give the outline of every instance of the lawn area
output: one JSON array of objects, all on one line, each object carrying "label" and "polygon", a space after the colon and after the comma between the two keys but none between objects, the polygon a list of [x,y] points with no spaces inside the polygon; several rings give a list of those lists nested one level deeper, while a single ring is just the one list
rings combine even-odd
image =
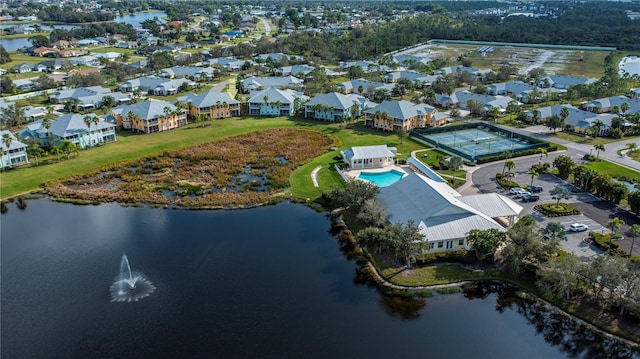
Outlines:
[{"label": "lawn area", "polygon": [[628,137],[624,137],[620,139],[615,139],[607,137],[598,137],[594,138],[590,136],[586,137],[582,135],[562,131],[555,134],[549,132],[549,137],[554,137],[565,140],[575,142],[575,143],[592,145],[605,144],[616,142],[624,140],[631,138],[636,138],[639,136]]},{"label": "lawn area", "polygon": [[624,167],[608,161],[600,161],[598,162],[590,162],[585,165],[599,173],[606,174],[614,178],[624,178],[633,180],[638,183],[640,183],[640,172]]},{"label": "lawn area", "polygon": [[[291,127],[298,126],[318,131],[337,137],[344,145],[339,148],[343,149],[353,146],[384,144],[398,148],[398,159],[405,159],[410,156],[411,151],[424,148],[421,144],[406,138],[401,144],[396,134],[374,131],[361,125],[355,125],[351,128],[343,128],[344,124],[334,124],[283,117],[274,118],[252,118],[232,119],[213,121],[206,127],[199,127],[195,124],[176,130],[144,135],[133,134],[129,132],[118,132],[118,141],[103,146],[82,151],[78,157],[43,166],[35,167],[26,166],[0,173],[0,197],[6,198],[38,189],[41,184],[49,180],[86,172],[104,165],[143,157],[175,149],[184,148],[238,134],[275,127]],[[287,190],[286,194],[301,198],[316,198],[325,190],[342,184],[340,177],[335,171],[329,170],[338,152],[330,152],[317,158],[296,170],[290,180],[292,186]],[[318,176],[320,187],[314,188],[309,174],[317,166],[323,167]]]},{"label": "lawn area", "polygon": [[[43,58],[26,55],[21,53],[15,52],[10,52],[10,56],[12,61],[2,64],[0,67],[4,69],[9,69],[13,66],[27,62],[28,63],[32,63],[34,64],[46,60]],[[14,79],[13,75],[11,78]]]}]

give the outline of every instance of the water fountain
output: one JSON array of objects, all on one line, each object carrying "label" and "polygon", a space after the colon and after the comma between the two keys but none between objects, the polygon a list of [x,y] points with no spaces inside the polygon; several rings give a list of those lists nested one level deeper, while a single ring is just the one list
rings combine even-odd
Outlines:
[{"label": "water fountain", "polygon": [[138,271],[132,271],[126,254],[123,254],[120,266],[120,271],[114,282],[110,288],[111,296],[113,302],[128,302],[137,301],[148,296],[156,290],[155,286],[147,279],[145,275]]}]

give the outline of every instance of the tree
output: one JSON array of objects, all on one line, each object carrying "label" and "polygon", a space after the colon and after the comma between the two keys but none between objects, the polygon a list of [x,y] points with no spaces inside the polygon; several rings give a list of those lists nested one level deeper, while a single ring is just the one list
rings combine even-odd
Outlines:
[{"label": "tree", "polygon": [[543,237],[546,240],[550,240],[559,242],[560,241],[566,241],[567,239],[566,231],[563,225],[559,222],[549,222],[542,231]]},{"label": "tree", "polygon": [[540,118],[540,111],[536,109],[535,109],[531,111],[531,123],[532,125],[537,124]]},{"label": "tree", "polygon": [[370,198],[364,202],[357,216],[359,220],[371,226],[377,227],[381,227],[387,222],[387,217],[386,210],[384,206],[381,202],[374,198]]},{"label": "tree", "polygon": [[376,185],[371,182],[354,179],[346,182],[344,188],[333,188],[327,195],[328,198],[333,201],[336,207],[355,208],[361,208],[362,204],[369,199],[374,198],[379,193],[380,189]]},{"label": "tree", "polygon": [[561,155],[554,159],[553,164],[558,170],[558,176],[563,179],[567,179],[572,170],[575,165],[574,161],[570,157],[565,155]]},{"label": "tree", "polygon": [[605,152],[605,146],[602,144],[597,144],[592,147],[596,150],[597,156],[596,154],[596,159],[599,159],[599,155],[601,151],[604,152]]},{"label": "tree", "polygon": [[507,163],[507,161],[510,157],[511,159],[512,154],[510,152],[506,151],[504,152],[503,152],[502,156],[505,160],[503,167],[502,174],[504,174],[506,169]]},{"label": "tree", "polygon": [[386,229],[375,227],[367,227],[357,233],[356,238],[357,243],[362,247],[373,253],[379,253],[392,247],[392,244],[388,236],[388,230]]},{"label": "tree", "polygon": [[408,133],[407,130],[404,129],[404,127],[399,127],[397,131],[396,132],[398,137],[399,137],[401,145],[403,143],[403,139],[407,137]]},{"label": "tree", "polygon": [[507,160],[504,166],[506,167],[507,171],[507,177],[510,178],[511,178],[513,174],[512,169],[513,171],[516,167],[516,165],[515,161],[511,160]]},{"label": "tree", "polygon": [[559,206],[559,201],[565,199],[569,199],[571,196],[571,192],[565,187],[559,184],[560,185],[556,185],[554,189],[552,189],[549,193],[553,196],[551,197],[557,200],[556,205],[557,206]]},{"label": "tree", "polygon": [[43,35],[36,35],[31,37],[30,36],[29,40],[35,48],[42,47],[47,47],[51,44],[49,38]]},{"label": "tree", "polygon": [[629,104],[627,102],[623,102],[620,107],[620,109],[623,115],[627,115],[626,114],[629,109]]},{"label": "tree", "polygon": [[60,154],[64,152],[63,151],[60,147],[61,146],[53,146],[50,151],[51,153],[56,155],[57,157],[57,162],[60,162]]},{"label": "tree", "polygon": [[12,60],[9,53],[8,53],[4,47],[5,46],[0,45],[0,64],[11,62]]},{"label": "tree", "polygon": [[619,217],[614,217],[614,218],[610,220],[607,222],[607,226],[611,231],[611,238],[613,239],[617,233],[618,229],[623,225],[625,224],[625,221],[618,218]]},{"label": "tree", "polygon": [[603,126],[604,128],[604,123],[600,120],[598,119],[594,121],[589,128],[590,129],[593,131],[593,136],[596,137],[600,135],[601,129]]},{"label": "tree", "polygon": [[504,248],[502,252],[504,259],[504,263],[506,267],[516,273],[520,273],[524,269],[524,265],[531,264],[537,264],[543,262],[549,255],[558,251],[559,247],[557,241],[548,241],[542,240],[540,233],[536,226],[536,221],[532,218],[529,220],[522,220],[529,217],[524,217],[514,225],[508,232],[508,236],[511,240]]},{"label": "tree", "polygon": [[627,155],[629,155],[636,151],[638,147],[637,143],[633,142],[629,142],[631,143],[627,143],[625,147]]},{"label": "tree", "polygon": [[34,143],[29,145],[26,150],[28,155],[29,156],[35,159],[36,165],[37,166],[39,166],[39,158],[44,152],[44,150]]},{"label": "tree", "polygon": [[453,179],[452,177],[453,186],[455,186],[456,175],[456,171],[463,165],[463,160],[461,157],[457,156],[452,156],[449,160],[449,167],[453,172]]},{"label": "tree", "polygon": [[469,99],[471,100],[468,100],[466,105],[469,110],[471,114],[480,115],[483,113],[484,109],[484,105],[480,102],[474,99]]},{"label": "tree", "polygon": [[16,93],[17,89],[15,85],[9,76],[10,75],[3,75],[5,76],[0,76],[0,93],[14,94]]},{"label": "tree", "polygon": [[556,293],[561,293],[565,299],[570,299],[576,292],[579,287],[580,281],[580,274],[584,265],[582,261],[572,253],[569,253],[564,256],[548,261],[536,271],[537,280],[536,285],[547,292]]},{"label": "tree", "polygon": [[85,115],[83,118],[84,123],[87,127],[88,129],[89,141],[89,145],[91,145],[91,125],[93,122],[92,116],[88,115]]},{"label": "tree", "polygon": [[493,262],[493,257],[496,251],[500,246],[500,245],[506,241],[506,233],[495,228],[485,230],[473,229],[466,236],[467,242],[471,245],[471,249],[475,251],[478,260],[484,260],[489,259]]},{"label": "tree", "polygon": [[536,150],[536,153],[540,153],[539,164],[541,164],[542,160],[543,155],[544,156],[548,157],[547,149],[542,147],[538,147]]},{"label": "tree", "polygon": [[506,108],[506,112],[512,116],[510,116],[510,120],[512,123],[514,114],[517,114],[521,109],[517,101],[513,100],[509,102]]},{"label": "tree", "polygon": [[535,170],[531,169],[527,174],[531,176],[531,181],[530,186],[533,186],[533,182],[535,177],[539,176],[539,173]]},{"label": "tree", "polygon": [[560,112],[561,126],[559,127],[564,128],[565,124],[566,124],[566,120],[570,115],[570,111],[568,107],[564,106],[561,110]]},{"label": "tree", "polygon": [[413,220],[409,220],[404,226],[401,222],[398,222],[389,228],[389,236],[392,240],[396,259],[404,262],[407,268],[410,268],[412,260],[413,262],[417,256],[421,254],[426,244],[425,238],[420,232],[418,227]]},{"label": "tree", "polygon": [[2,137],[2,141],[5,146],[7,149],[7,151],[9,151],[12,143],[13,141],[13,137],[8,133],[4,133]]},{"label": "tree", "polygon": [[546,124],[548,128],[554,132],[555,135],[557,128],[562,128],[564,123],[561,118],[556,115],[552,115],[546,120]]},{"label": "tree", "polygon": [[633,255],[633,250],[635,242],[636,237],[640,237],[640,224],[634,224],[630,227],[629,232],[631,234],[632,242],[631,247],[629,252],[629,256],[632,257]]}]

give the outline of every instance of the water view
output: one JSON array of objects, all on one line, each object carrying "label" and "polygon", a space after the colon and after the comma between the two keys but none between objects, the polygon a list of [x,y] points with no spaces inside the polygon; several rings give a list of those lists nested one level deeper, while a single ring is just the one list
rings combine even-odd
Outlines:
[{"label": "water view", "polygon": [[[1,358],[346,358],[416,356],[446,358],[493,358],[634,357],[631,351],[616,341],[603,338],[535,301],[521,300],[513,295],[513,289],[499,285],[482,285],[472,292],[413,299],[385,296],[357,274],[358,265],[343,255],[340,242],[331,234],[328,217],[303,205],[287,203],[246,210],[224,211],[199,211],[122,207],[118,205],[78,206],[31,199],[23,212],[10,203],[8,213],[2,215],[1,238]],[[137,300],[113,301],[111,285],[124,292],[139,288],[141,273],[156,288],[151,295]]]},{"label": "water view", "polygon": [[166,13],[157,11],[146,11],[144,12],[138,12],[133,14],[115,17],[114,21],[130,25],[134,27],[140,26],[145,20],[153,19],[156,18],[162,22],[165,22],[163,18],[167,16]]}]

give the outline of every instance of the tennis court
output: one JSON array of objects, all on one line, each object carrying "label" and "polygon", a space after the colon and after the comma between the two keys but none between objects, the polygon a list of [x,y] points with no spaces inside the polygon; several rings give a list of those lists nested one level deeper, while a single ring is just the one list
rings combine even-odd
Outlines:
[{"label": "tennis court", "polygon": [[531,147],[531,144],[516,138],[510,138],[508,133],[496,132],[486,130],[478,128],[460,130],[427,135],[428,138],[438,144],[453,148],[468,155],[472,159],[483,155],[508,151],[512,152]]}]

